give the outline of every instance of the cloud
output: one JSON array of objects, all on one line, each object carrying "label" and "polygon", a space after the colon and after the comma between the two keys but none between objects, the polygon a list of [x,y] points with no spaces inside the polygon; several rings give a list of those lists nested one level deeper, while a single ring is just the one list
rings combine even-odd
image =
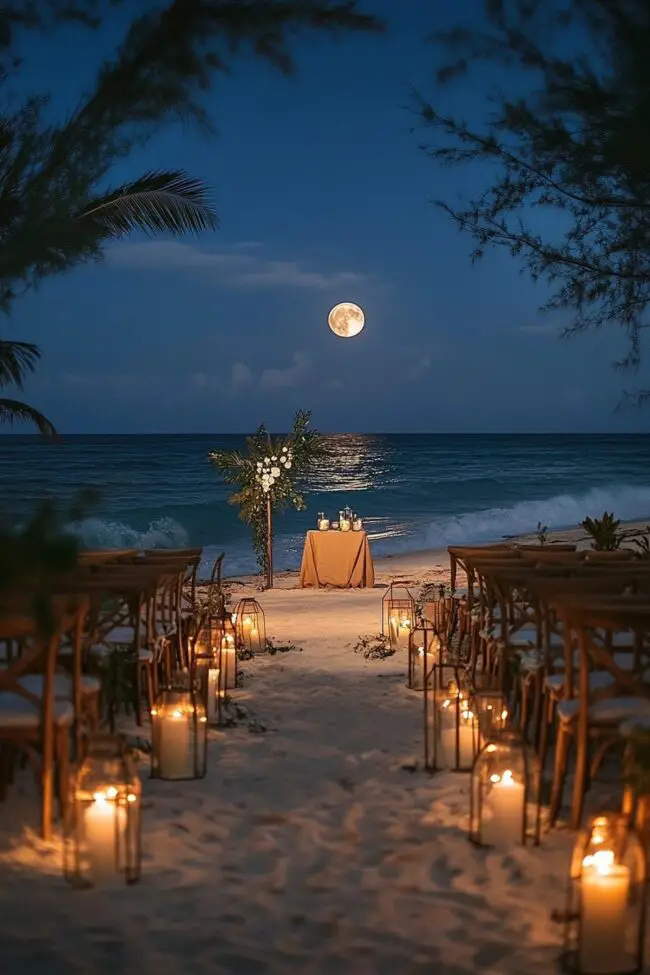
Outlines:
[{"label": "cloud", "polygon": [[429,356],[425,356],[418,359],[418,361],[406,371],[404,375],[406,379],[413,380],[419,379],[427,373],[431,366],[431,359]]},{"label": "cloud", "polygon": [[237,362],[233,364],[231,371],[231,386],[234,390],[250,384],[252,380],[252,374],[250,369],[245,363]]},{"label": "cloud", "polygon": [[209,250],[175,241],[150,241],[112,247],[108,253],[108,262],[115,267],[157,271],[174,270],[198,272],[215,283],[224,286],[251,288],[298,288],[318,290],[325,290],[359,283],[365,280],[364,275],[349,271],[323,272],[304,268],[295,261],[270,260],[252,251],[260,249],[258,242],[244,242],[227,251]]},{"label": "cloud", "polygon": [[299,384],[307,377],[311,369],[311,357],[301,352],[293,352],[293,364],[283,369],[267,369],[262,372],[260,382],[262,387],[269,390],[293,387]]}]

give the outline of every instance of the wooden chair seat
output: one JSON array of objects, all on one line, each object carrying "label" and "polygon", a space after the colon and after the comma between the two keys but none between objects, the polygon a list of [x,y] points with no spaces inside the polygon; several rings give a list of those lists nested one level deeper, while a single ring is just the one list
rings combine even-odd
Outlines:
[{"label": "wooden chair seat", "polygon": [[[10,730],[19,729],[37,730],[42,722],[42,710],[40,702],[34,703],[22,695],[7,691],[0,691],[0,729]],[[52,709],[52,722],[58,727],[72,725],[75,717],[74,709],[72,703],[66,700],[54,699]]]},{"label": "wooden chair seat", "polygon": [[[619,725],[624,721],[639,715],[650,717],[650,700],[634,696],[622,696],[601,699],[593,702],[589,708],[588,717],[590,726],[596,726],[609,727]],[[571,723],[577,719],[580,711],[580,702],[578,698],[559,702],[557,706],[557,717],[563,723]],[[602,689],[612,685],[616,682],[612,680],[606,683],[601,683],[597,689]]]},{"label": "wooden chair seat", "polygon": [[[55,699],[68,701],[72,700],[73,686],[72,676],[60,673],[53,676],[53,693]],[[38,696],[42,696],[44,685],[44,674],[28,674],[18,679],[18,683],[29,692]],[[101,689],[101,683],[99,679],[90,675],[80,675],[80,691],[82,695],[98,694]]]}]

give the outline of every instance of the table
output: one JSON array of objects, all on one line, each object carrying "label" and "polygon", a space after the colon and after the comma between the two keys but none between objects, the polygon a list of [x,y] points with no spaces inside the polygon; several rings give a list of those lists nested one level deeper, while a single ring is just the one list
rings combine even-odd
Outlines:
[{"label": "table", "polygon": [[301,588],[332,586],[344,588],[357,588],[372,587],[374,583],[374,569],[367,534],[364,530],[359,532],[334,530],[322,531],[313,530],[307,532],[303,554],[300,577]]}]

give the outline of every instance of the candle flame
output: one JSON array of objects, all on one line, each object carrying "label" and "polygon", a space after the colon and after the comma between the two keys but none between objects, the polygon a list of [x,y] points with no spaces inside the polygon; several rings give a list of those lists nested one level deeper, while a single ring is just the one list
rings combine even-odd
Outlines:
[{"label": "candle flame", "polygon": [[128,793],[126,799],[127,797],[127,802],[132,803],[136,802],[137,798],[135,794],[131,793]]},{"label": "candle flame", "polygon": [[495,773],[490,776],[490,781],[494,784],[500,783],[507,786],[511,786],[515,784],[512,771],[510,770],[505,770],[501,775]]},{"label": "candle flame", "polygon": [[507,709],[503,709],[501,713],[501,718],[503,721],[507,720],[508,716],[509,713]]},{"label": "candle flame", "polygon": [[490,753],[497,751],[496,750],[496,745],[492,743],[491,743],[486,746],[486,751]]},{"label": "candle flame", "polygon": [[611,870],[615,863],[615,856],[613,850],[600,850],[595,853],[585,856],[583,860],[583,868],[590,869],[602,875],[607,875]]}]

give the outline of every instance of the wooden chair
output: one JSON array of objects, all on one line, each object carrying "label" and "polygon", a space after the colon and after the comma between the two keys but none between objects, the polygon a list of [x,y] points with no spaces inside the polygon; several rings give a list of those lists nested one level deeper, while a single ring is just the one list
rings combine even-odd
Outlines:
[{"label": "wooden chair", "polygon": [[[618,728],[625,721],[637,715],[650,718],[650,601],[647,595],[602,595],[598,597],[563,593],[550,597],[550,601],[564,622],[567,638],[567,675],[563,698],[557,706],[558,732],[550,810],[551,823],[555,821],[560,810],[571,742],[575,736],[576,756],[571,825],[576,829],[580,824],[589,774],[589,742],[595,739],[599,745],[592,770],[592,776],[607,748],[619,741]],[[598,636],[603,634],[625,633],[632,636],[627,651],[614,651]],[[577,644],[579,663],[576,695],[570,665],[573,656],[573,641]],[[622,660],[623,652],[628,659]]]},{"label": "wooden chair", "polygon": [[[60,809],[63,815],[68,794],[71,733],[77,722],[80,696],[79,666],[75,663],[73,701],[55,698],[54,689],[57,655],[63,632],[74,631],[77,655],[80,659],[82,626],[88,610],[87,601],[79,598],[67,599],[53,597],[51,601],[52,615],[55,625],[51,635],[43,635],[34,614],[9,612],[5,604],[0,610],[0,641],[17,641],[22,649],[20,655],[0,670],[0,743],[3,755],[2,767],[5,772],[13,766],[13,753],[20,751],[27,755],[37,774],[41,791],[41,832],[44,839],[50,839],[53,815],[54,774],[56,769],[58,786],[57,790]],[[40,686],[34,691],[23,679],[38,670],[42,672]]]}]

